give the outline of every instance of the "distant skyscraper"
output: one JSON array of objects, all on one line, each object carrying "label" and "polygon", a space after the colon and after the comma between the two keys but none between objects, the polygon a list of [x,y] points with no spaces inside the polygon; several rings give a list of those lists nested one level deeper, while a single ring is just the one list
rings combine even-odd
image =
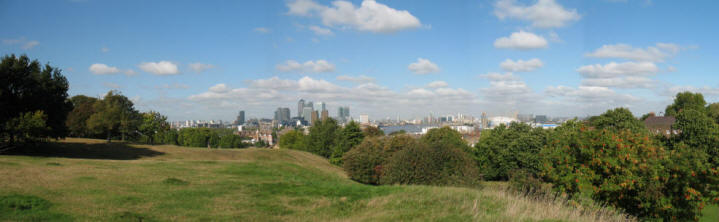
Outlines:
[{"label": "distant skyscraper", "polygon": [[345,122],[349,121],[350,111],[349,107],[347,106],[341,106],[339,107],[338,108],[338,112],[337,116],[339,121],[344,122]]},{"label": "distant skyscraper", "polygon": [[487,115],[484,111],[481,116],[481,123],[482,129],[486,129],[488,128],[488,124],[489,120],[488,121]]},{"label": "distant skyscraper", "polygon": [[281,122],[279,123],[288,122],[290,119],[290,112],[289,108],[277,108],[276,112],[275,110],[275,115],[274,120]]},{"label": "distant skyscraper", "polygon": [[303,119],[309,123],[311,123],[311,115],[313,111],[313,109],[314,108],[305,106],[302,111],[303,115],[302,114]]},{"label": "distant skyscraper", "polygon": [[369,124],[369,116],[367,114],[363,114],[361,115],[360,116],[360,123],[363,124]]},{"label": "distant skyscraper", "polygon": [[239,111],[237,118],[237,120],[236,120],[238,125],[243,125],[245,122],[245,112],[246,111],[243,110]]},{"label": "distant skyscraper", "polygon": [[538,123],[547,123],[548,121],[548,117],[545,115],[536,115],[535,118],[535,122]]},{"label": "distant skyscraper", "polygon": [[324,102],[319,102],[318,104],[318,108],[320,112],[326,110],[326,103]]},{"label": "distant skyscraper", "polygon": [[305,117],[303,116],[303,112],[305,105],[305,100],[301,99],[298,102],[298,106],[297,113],[298,117]]},{"label": "distant skyscraper", "polygon": [[321,114],[321,118],[323,121],[328,119],[329,118],[329,114],[328,110],[324,109],[326,110],[322,110]]},{"label": "distant skyscraper", "polygon": [[314,125],[317,120],[319,120],[319,116],[317,111],[312,111],[311,114],[311,125]]}]

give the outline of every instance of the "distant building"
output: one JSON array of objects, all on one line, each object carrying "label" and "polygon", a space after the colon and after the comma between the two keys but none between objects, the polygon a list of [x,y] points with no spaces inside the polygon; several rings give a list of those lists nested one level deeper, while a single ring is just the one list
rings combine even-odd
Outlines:
[{"label": "distant building", "polygon": [[236,121],[237,125],[241,125],[245,124],[245,112],[246,111],[243,110],[239,111]]},{"label": "distant building", "polygon": [[318,119],[319,121],[319,116],[317,111],[312,111],[311,114],[311,123],[313,126]]},{"label": "distant building", "polygon": [[534,115],[532,114],[517,114],[517,119],[521,122],[525,123],[529,123],[534,122]]},{"label": "distant building", "polygon": [[547,116],[545,115],[536,115],[535,118],[535,123],[545,123],[549,122],[549,120]]},{"label": "distant building", "polygon": [[305,105],[305,101],[302,99],[301,98],[298,102],[297,117],[304,117],[303,114],[305,112],[303,112]]},{"label": "distant building", "polygon": [[369,116],[367,114],[363,114],[361,115],[360,116],[360,123],[363,124],[369,124]]},{"label": "distant building", "polygon": [[328,110],[324,109],[323,109],[321,113],[321,118],[323,121],[328,119],[329,118],[329,114]]},{"label": "distant building", "polygon": [[290,112],[289,108],[284,108],[280,107],[275,111],[275,115],[274,120],[278,122],[283,124],[289,122],[290,120]]},{"label": "distant building", "polygon": [[509,117],[501,116],[497,116],[489,119],[489,127],[492,128],[496,127],[503,124],[505,125],[509,125],[512,122],[517,122],[517,119]]},{"label": "distant building", "polygon": [[338,107],[338,116],[337,116],[339,121],[344,122],[345,122],[349,121],[350,117],[350,108],[347,106],[343,106],[345,107]]},{"label": "distant building", "polygon": [[663,135],[667,137],[680,133],[679,131],[672,129],[672,126],[676,121],[675,117],[667,116],[650,116],[644,120],[644,125],[648,128],[650,132],[659,135]]},{"label": "distant building", "polygon": [[324,102],[319,102],[318,104],[318,108],[320,112],[326,110],[326,103]]},{"label": "distant building", "polygon": [[484,111],[481,116],[481,128],[483,129],[487,129],[489,126],[489,121],[487,117],[487,115]]},{"label": "distant building", "polygon": [[312,107],[305,106],[302,111],[303,115],[302,116],[305,121],[311,123],[311,116],[314,111]]}]

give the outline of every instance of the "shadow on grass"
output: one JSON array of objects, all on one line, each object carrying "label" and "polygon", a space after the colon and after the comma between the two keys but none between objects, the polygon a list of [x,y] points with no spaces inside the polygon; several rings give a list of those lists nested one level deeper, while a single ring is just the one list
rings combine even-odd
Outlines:
[{"label": "shadow on grass", "polygon": [[129,160],[139,159],[143,157],[152,157],[162,155],[165,153],[146,148],[137,148],[121,142],[105,143],[92,143],[70,142],[48,142],[26,147],[19,147],[1,154],[4,155],[20,155],[44,157],[80,158],[85,159]]}]

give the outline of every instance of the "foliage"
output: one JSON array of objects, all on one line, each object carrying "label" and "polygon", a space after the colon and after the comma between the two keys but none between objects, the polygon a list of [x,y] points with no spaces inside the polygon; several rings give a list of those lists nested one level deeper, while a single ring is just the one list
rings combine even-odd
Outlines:
[{"label": "foliage", "polygon": [[683,143],[693,148],[697,151],[702,151],[707,153],[709,157],[709,161],[713,163],[715,167],[719,167],[719,126],[709,117],[700,111],[694,110],[685,110],[677,115],[675,124],[671,127],[681,132],[677,135],[673,136],[670,141],[673,143]]},{"label": "foliage", "polygon": [[[628,130],[620,131],[589,129],[580,123],[571,122],[558,128],[546,149],[541,154],[546,157],[541,176],[554,184],[555,189],[573,196],[585,196],[621,209],[633,215],[646,218],[661,218],[665,220],[692,220],[701,211],[699,207],[716,194],[715,189],[717,182],[716,170],[708,167],[702,157],[703,153],[676,149],[669,152],[645,133],[639,133]],[[695,179],[680,178],[678,175],[695,177]]]},{"label": "foliage", "polygon": [[238,135],[230,134],[231,135],[227,135],[220,137],[219,146],[219,148],[244,148],[250,146],[247,144],[242,142],[242,137]]},{"label": "foliage", "polygon": [[8,128],[8,121],[25,122],[30,119],[40,120],[32,117],[41,112],[45,115],[43,119],[46,130],[38,130],[22,133],[28,137],[37,138],[58,138],[65,137],[68,132],[66,125],[67,113],[73,109],[72,104],[67,99],[68,82],[59,69],[49,65],[41,66],[37,60],[32,61],[26,56],[9,55],[3,57],[0,65],[0,143],[13,142],[11,137],[17,136],[18,127]]},{"label": "foliage", "polygon": [[634,132],[638,132],[646,130],[645,125],[639,119],[635,118],[629,109],[625,108],[615,108],[615,109],[607,111],[596,118],[592,119],[593,120],[589,123],[593,126],[598,129],[604,129],[617,131],[624,130],[630,130]]},{"label": "foliage", "polygon": [[306,137],[304,134],[301,130],[292,130],[280,136],[279,141],[279,146],[282,148],[292,149],[299,150],[305,150],[305,143],[306,145],[305,138]]},{"label": "foliage", "polygon": [[408,133],[404,130],[398,130],[400,131],[395,131],[387,135],[392,136],[404,134]]},{"label": "foliage", "polygon": [[69,130],[69,135],[76,137],[90,137],[95,135],[87,128],[87,121],[91,115],[95,113],[93,106],[99,100],[93,97],[89,97],[82,95],[77,95],[70,98],[70,100],[74,107],[72,111],[68,113],[66,124]]},{"label": "foliage", "polygon": [[141,120],[139,112],[134,107],[132,101],[117,91],[110,91],[105,95],[103,99],[96,102],[93,107],[95,111],[89,118],[87,121],[87,127],[96,134],[106,134],[109,142],[112,139],[113,135],[119,133],[121,134],[121,140],[125,140],[126,135],[136,130]]},{"label": "foliage", "polygon": [[384,147],[385,139],[374,137],[368,137],[362,141],[362,143],[352,149],[343,156],[343,167],[349,178],[362,183],[369,184],[379,184],[381,174],[382,166],[385,161],[385,156]]},{"label": "foliage", "polygon": [[682,92],[677,94],[674,100],[674,103],[666,107],[664,116],[674,116],[678,115],[681,111],[686,110],[693,109],[702,112],[706,111],[705,107],[706,103],[702,94],[700,93]]},{"label": "foliage", "polygon": [[386,134],[380,128],[373,126],[366,126],[363,130],[364,136],[367,137],[372,137],[383,136]]},{"label": "foliage", "polygon": [[169,130],[169,124],[167,121],[167,117],[159,113],[160,112],[151,111],[149,112],[141,113],[142,117],[142,121],[139,126],[139,131],[146,136],[150,138],[150,144],[154,144],[155,140],[155,135],[160,132]]},{"label": "foliage", "polygon": [[20,114],[20,116],[7,121],[3,127],[8,135],[10,135],[10,139],[11,143],[17,142],[24,143],[30,142],[36,139],[36,135],[46,135],[50,128],[46,126],[46,121],[47,117],[43,111],[36,111],[34,112],[28,112]]},{"label": "foliage", "polygon": [[310,129],[309,135],[307,136],[306,145],[305,149],[309,152],[313,153],[326,158],[330,157],[337,143],[338,135],[340,128],[336,121],[332,118],[328,118],[324,120],[317,120],[314,124]]},{"label": "foliage", "polygon": [[712,119],[717,123],[719,123],[719,103],[712,103],[707,106],[707,112],[708,116]]},{"label": "foliage", "polygon": [[424,135],[420,138],[421,142],[431,146],[444,146],[456,148],[468,152],[473,153],[474,151],[472,147],[470,147],[459,132],[448,127],[444,127],[438,128],[431,129]]},{"label": "foliage", "polygon": [[490,180],[509,180],[512,171],[522,170],[531,176],[535,176],[541,171],[541,159],[539,155],[542,148],[546,145],[548,135],[547,131],[540,128],[535,128],[523,123],[512,122],[508,127],[503,126],[497,127],[491,130],[483,130],[479,142],[475,145],[476,149],[476,156],[479,168],[484,178]]},{"label": "foliage", "polygon": [[385,184],[408,184],[429,185],[470,186],[478,186],[480,181],[479,172],[475,163],[470,154],[459,148],[450,146],[449,144],[433,144],[421,143],[398,151],[389,157],[386,164],[382,168],[382,174],[380,178],[380,183]]},{"label": "foliage", "polygon": [[336,165],[342,165],[342,158],[344,153],[348,152],[351,148],[356,146],[360,144],[364,138],[364,135],[359,125],[355,122],[351,121],[339,132],[337,142],[332,154],[331,153],[330,162]]}]

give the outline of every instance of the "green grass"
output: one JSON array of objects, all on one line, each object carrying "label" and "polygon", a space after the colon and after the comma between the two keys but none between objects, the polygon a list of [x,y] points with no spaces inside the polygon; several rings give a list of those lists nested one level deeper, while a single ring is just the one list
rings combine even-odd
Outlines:
[{"label": "green grass", "polygon": [[706,207],[702,212],[703,215],[699,222],[715,222],[719,221],[719,206],[715,205],[713,205]]},{"label": "green grass", "polygon": [[[0,155],[0,221],[72,220],[81,221],[326,221],[330,220],[359,221],[593,221],[596,215],[579,215],[579,210],[559,204],[530,199],[506,193],[499,184],[487,184],[484,189],[420,186],[374,186],[361,184],[348,179],[341,169],[329,164],[327,160],[308,153],[290,150],[247,149],[237,150],[214,150],[168,146],[154,146],[119,144],[103,145],[103,141],[70,139],[61,143],[48,145],[46,149],[69,149],[52,151],[45,155],[43,150],[31,151],[32,155]],[[101,153],[105,148],[119,157]],[[71,152],[83,151],[93,149],[86,155]],[[25,203],[31,207],[19,208],[17,203]]]}]

